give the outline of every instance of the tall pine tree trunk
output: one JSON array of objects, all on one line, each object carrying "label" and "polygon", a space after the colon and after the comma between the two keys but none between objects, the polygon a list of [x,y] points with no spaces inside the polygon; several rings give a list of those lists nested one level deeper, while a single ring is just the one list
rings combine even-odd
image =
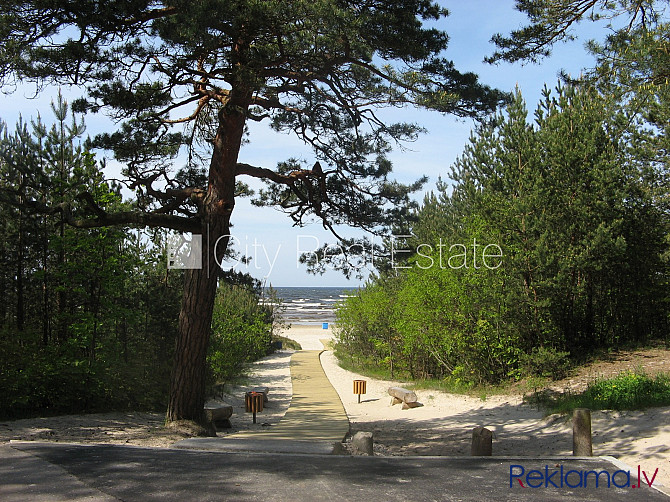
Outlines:
[{"label": "tall pine tree trunk", "polygon": [[211,330],[212,316],[220,269],[220,257],[228,242],[228,221],[224,220],[222,225],[210,225],[203,234],[202,261],[202,268],[185,270],[184,279],[184,289],[178,324],[178,332],[172,373],[168,408],[166,418],[168,422],[185,419],[203,423],[206,386],[206,359]]},{"label": "tall pine tree trunk", "polygon": [[235,175],[250,93],[231,93],[231,100],[219,113],[219,124],[213,144],[213,152],[210,166],[207,195],[201,208],[203,213],[202,256],[202,269],[185,270],[184,289],[181,307],[167,414],[167,422],[185,419],[203,423],[206,386],[206,357],[210,337],[213,308],[222,261],[229,241],[230,219],[235,204]]},{"label": "tall pine tree trunk", "polygon": [[[207,263],[203,262],[203,268],[185,271],[184,290],[178,328],[178,332],[167,414],[167,421],[187,419],[203,422],[206,379],[206,357],[210,334],[213,306],[217,285],[216,274],[211,278]],[[203,255],[207,255],[207,246],[203,245]]]}]

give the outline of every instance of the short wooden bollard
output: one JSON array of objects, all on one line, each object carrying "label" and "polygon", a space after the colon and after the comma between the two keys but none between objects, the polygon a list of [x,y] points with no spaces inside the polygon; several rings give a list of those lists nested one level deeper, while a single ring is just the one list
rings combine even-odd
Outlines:
[{"label": "short wooden bollard", "polygon": [[256,414],[263,411],[263,405],[264,397],[263,393],[257,392],[252,392],[245,393],[245,411],[253,413],[253,423],[256,424]]},{"label": "short wooden bollard", "polygon": [[493,435],[491,431],[483,427],[477,427],[473,429],[472,435],[471,456],[492,456],[492,437]]},{"label": "short wooden bollard", "polygon": [[573,456],[593,456],[592,445],[591,422],[591,413],[590,409],[582,408],[576,408],[573,413]]},{"label": "short wooden bollard", "polygon": [[366,394],[366,381],[364,380],[354,380],[353,383],[353,393],[358,395],[358,403],[362,402],[361,401],[361,394]]},{"label": "short wooden bollard", "polygon": [[363,455],[374,455],[373,440],[373,433],[369,432],[363,432],[361,431],[354,434],[351,444],[353,453]]}]

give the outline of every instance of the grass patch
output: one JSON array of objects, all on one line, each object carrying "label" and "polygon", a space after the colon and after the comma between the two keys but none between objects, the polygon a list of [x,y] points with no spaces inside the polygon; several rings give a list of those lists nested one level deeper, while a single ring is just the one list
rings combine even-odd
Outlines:
[{"label": "grass patch", "polygon": [[413,390],[438,390],[446,393],[459,394],[470,394],[476,389],[472,386],[458,379],[423,379],[414,381],[414,382],[408,386]]},{"label": "grass patch", "polygon": [[341,353],[335,350],[335,355],[338,361],[339,366],[344,369],[351,372],[360,374],[360,375],[380,380],[398,380],[398,376],[391,377],[389,370],[379,368],[374,366],[367,366],[355,363],[350,357],[342,357]]},{"label": "grass patch", "polygon": [[445,379],[424,379],[415,381],[407,386],[411,390],[436,390],[447,393],[472,396],[477,397],[484,401],[490,396],[509,393],[510,385],[506,384],[494,385],[490,384],[484,385],[475,385],[469,384],[457,378],[449,378]]},{"label": "grass patch", "polygon": [[530,400],[546,407],[549,413],[570,413],[576,408],[588,408],[592,410],[638,410],[651,407],[670,406],[670,374],[660,374],[653,378],[640,371],[626,371],[612,378],[606,379],[599,379],[590,384],[584,392],[577,394],[561,394],[552,396],[547,394],[536,393]]}]

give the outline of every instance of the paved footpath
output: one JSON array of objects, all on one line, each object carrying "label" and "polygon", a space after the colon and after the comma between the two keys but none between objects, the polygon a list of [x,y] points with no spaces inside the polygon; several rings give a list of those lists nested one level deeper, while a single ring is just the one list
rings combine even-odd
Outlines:
[{"label": "paved footpath", "polygon": [[179,448],[224,451],[254,451],[300,453],[332,453],[337,451],[349,430],[349,421],[338,394],[329,381],[320,363],[321,350],[302,350],[294,353],[291,359],[291,375],[293,390],[291,403],[285,415],[279,423],[267,429],[241,432],[220,438],[194,438],[181,441],[175,444],[174,448]]},{"label": "paved footpath", "polygon": [[270,439],[302,440],[335,442],[342,441],[349,430],[349,422],[344,408],[337,392],[333,387],[325,374],[320,362],[320,350],[296,351],[292,356],[290,365],[293,393],[291,403],[283,419],[276,425],[266,430],[258,431],[247,431],[231,437],[253,437],[261,435],[265,438]]}]

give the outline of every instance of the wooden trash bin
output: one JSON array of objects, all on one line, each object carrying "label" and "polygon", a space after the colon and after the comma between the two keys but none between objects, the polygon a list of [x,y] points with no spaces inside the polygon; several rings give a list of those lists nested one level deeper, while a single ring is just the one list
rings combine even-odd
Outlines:
[{"label": "wooden trash bin", "polygon": [[366,394],[366,381],[364,380],[354,380],[353,383],[353,393],[358,395],[358,403],[361,403],[360,398],[361,394]]},{"label": "wooden trash bin", "polygon": [[253,423],[256,424],[256,414],[263,411],[264,398],[264,394],[260,392],[256,392],[252,391],[245,394],[245,412],[253,414]]}]

